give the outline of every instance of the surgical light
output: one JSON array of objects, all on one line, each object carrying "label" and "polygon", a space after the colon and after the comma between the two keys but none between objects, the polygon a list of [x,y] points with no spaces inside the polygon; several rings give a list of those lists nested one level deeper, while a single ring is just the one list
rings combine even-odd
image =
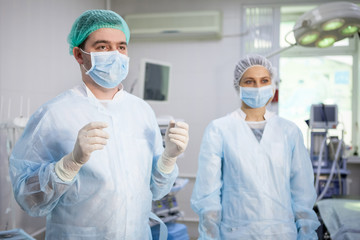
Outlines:
[{"label": "surgical light", "polygon": [[325,31],[330,31],[338,29],[344,25],[344,20],[342,19],[335,19],[331,20],[323,24],[322,29]]},{"label": "surgical light", "polygon": [[358,31],[359,31],[359,27],[351,25],[346,26],[345,28],[341,29],[341,34],[345,36],[353,35],[354,34]]},{"label": "surgical light", "polygon": [[304,14],[298,19],[293,28],[293,31],[297,44],[307,47],[318,47],[323,48],[332,46],[336,42],[348,37],[351,37],[359,31],[360,21],[360,7],[354,3],[348,2],[333,2],[329,3],[323,4],[309,11]]},{"label": "surgical light", "polygon": [[323,48],[331,46],[336,42],[336,38],[332,36],[326,36],[328,37],[324,37],[316,43],[317,47]]},{"label": "surgical light", "polygon": [[314,42],[318,39],[319,35],[319,33],[317,32],[311,32],[307,33],[302,36],[299,41],[302,45],[306,45],[310,44]]}]

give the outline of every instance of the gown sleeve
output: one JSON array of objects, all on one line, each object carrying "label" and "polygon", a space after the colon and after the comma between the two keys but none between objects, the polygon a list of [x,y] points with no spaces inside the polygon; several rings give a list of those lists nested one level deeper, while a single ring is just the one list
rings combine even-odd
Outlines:
[{"label": "gown sleeve", "polygon": [[21,137],[15,145],[9,160],[9,169],[15,198],[22,209],[26,211],[31,216],[45,216],[55,207],[60,198],[67,190],[73,184],[74,180],[70,182],[65,182],[58,178],[54,170],[54,164],[66,154],[63,148],[56,143],[60,137],[54,129],[56,125],[48,116],[47,111],[41,108],[30,119]]},{"label": "gown sleeve", "polygon": [[311,161],[307,150],[304,144],[303,137],[301,131],[296,127],[294,138],[294,145],[292,154],[291,171],[290,183],[292,202],[292,206],[294,213],[298,235],[297,239],[299,240],[318,239],[316,231],[320,224],[316,214],[313,209],[316,199],[316,194],[314,186],[314,175]]},{"label": "gown sleeve", "polygon": [[198,163],[198,170],[195,184],[191,199],[191,207],[199,216],[199,239],[220,239],[220,233],[221,211],[222,211],[221,202],[222,172],[221,170],[222,166],[223,153],[222,146],[223,145],[220,131],[211,123],[205,131],[202,141]]}]

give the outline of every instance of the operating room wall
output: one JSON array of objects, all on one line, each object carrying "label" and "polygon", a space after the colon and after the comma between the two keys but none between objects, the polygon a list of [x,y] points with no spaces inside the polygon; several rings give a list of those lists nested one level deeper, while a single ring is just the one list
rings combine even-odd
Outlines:
[{"label": "operating room wall", "polygon": [[31,234],[41,231],[45,225],[44,218],[32,218],[22,211],[13,198],[8,171],[8,156],[9,146],[8,141],[10,136],[19,136],[20,129],[10,129],[5,127],[12,124],[14,118],[20,116],[27,117],[35,111],[40,105],[54,97],[63,91],[81,82],[79,67],[73,57],[69,55],[66,38],[73,22],[84,10],[95,8],[105,8],[106,0],[65,0],[61,1],[53,0],[0,0],[0,127],[0,231],[5,229],[20,228]]},{"label": "operating room wall", "polygon": [[68,46],[66,39],[72,25],[76,18],[85,10],[95,8],[105,8],[105,0],[66,0],[62,1],[50,0],[0,0],[0,87],[0,91],[3,101],[3,109],[1,120],[7,120],[20,115],[21,96],[23,100],[23,113],[24,117],[28,111],[27,106],[30,105],[30,113],[38,108],[41,104],[74,85],[81,82],[79,67],[74,58],[69,55]]}]

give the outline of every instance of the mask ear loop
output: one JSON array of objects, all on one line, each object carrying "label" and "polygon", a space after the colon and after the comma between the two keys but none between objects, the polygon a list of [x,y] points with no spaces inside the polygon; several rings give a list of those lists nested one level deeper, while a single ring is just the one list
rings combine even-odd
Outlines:
[{"label": "mask ear loop", "polygon": [[91,54],[87,52],[80,48],[79,47],[80,51],[81,51],[86,54],[91,55]]},{"label": "mask ear loop", "polygon": [[85,68],[84,64],[81,64],[81,65],[86,72],[84,73],[88,75],[89,71],[89,70]]},{"label": "mask ear loop", "polygon": [[[81,65],[86,72],[84,73],[88,75],[88,74],[90,70],[91,69],[85,69],[87,68],[83,65],[85,64],[81,64]],[[80,48],[79,48],[81,52],[82,52],[91,56],[91,54],[87,52]]]}]

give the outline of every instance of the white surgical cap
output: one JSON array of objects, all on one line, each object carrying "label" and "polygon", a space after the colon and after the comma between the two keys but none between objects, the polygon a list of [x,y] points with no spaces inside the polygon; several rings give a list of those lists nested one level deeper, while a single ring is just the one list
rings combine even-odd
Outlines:
[{"label": "white surgical cap", "polygon": [[241,79],[243,75],[250,67],[257,66],[262,66],[266,68],[269,72],[271,79],[273,79],[275,74],[275,70],[272,65],[270,61],[264,57],[259,55],[248,55],[241,59],[240,59],[235,68],[234,75],[234,86],[237,91],[239,91],[239,84]]}]

